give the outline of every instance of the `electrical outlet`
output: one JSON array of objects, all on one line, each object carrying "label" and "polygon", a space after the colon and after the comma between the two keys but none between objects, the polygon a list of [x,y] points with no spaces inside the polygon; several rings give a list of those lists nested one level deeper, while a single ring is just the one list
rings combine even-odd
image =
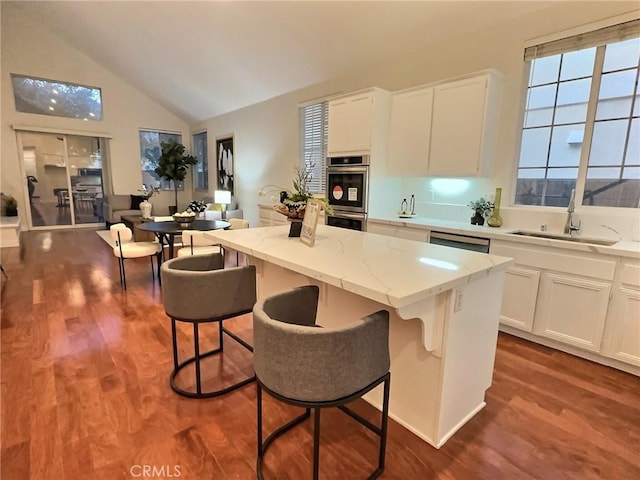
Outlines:
[{"label": "electrical outlet", "polygon": [[462,310],[463,304],[463,293],[461,289],[456,289],[455,291],[454,312],[459,312]]}]

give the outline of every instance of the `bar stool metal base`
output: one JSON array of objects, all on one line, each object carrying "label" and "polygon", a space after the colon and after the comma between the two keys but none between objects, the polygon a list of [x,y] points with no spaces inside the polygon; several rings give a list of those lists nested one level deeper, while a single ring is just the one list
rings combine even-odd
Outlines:
[{"label": "bar stool metal base", "polygon": [[[337,407],[351,417],[380,437],[380,446],[377,468],[366,479],[371,480],[377,479],[384,472],[388,423],[388,413],[390,378],[390,371],[361,390],[347,397],[332,401],[324,402],[311,402],[301,401],[285,397],[270,390],[257,379],[257,412],[258,434],[257,440],[258,452],[256,466],[258,480],[264,480],[262,469],[264,455],[272,442],[310,417],[312,407],[314,411],[313,472],[313,479],[318,480],[319,475],[320,414],[321,408],[332,407]],[[305,412],[272,432],[263,442],[262,427],[262,393],[263,389],[275,398],[285,403],[306,408]],[[359,398],[380,384],[384,383],[383,405],[381,427],[376,426],[344,405]]]},{"label": "bar stool metal base", "polygon": [[[203,392],[201,384],[201,371],[200,360],[206,357],[224,352],[224,333],[249,351],[253,352],[253,347],[233,333],[224,327],[223,321],[249,312],[240,312],[230,317],[199,320],[188,320],[171,317],[172,327],[172,336],[174,368],[170,375],[170,385],[173,391],[183,396],[191,398],[209,398],[219,396],[225,394],[248,384],[252,382],[256,379],[256,375],[251,376],[233,384],[217,390]],[[188,322],[193,324],[194,348],[194,355],[181,362],[178,361],[177,335],[176,328],[176,321]],[[199,347],[199,323],[219,322],[219,343],[217,348],[201,353]],[[196,391],[189,391],[179,387],[175,381],[177,374],[184,368],[193,363],[195,367]]]}]

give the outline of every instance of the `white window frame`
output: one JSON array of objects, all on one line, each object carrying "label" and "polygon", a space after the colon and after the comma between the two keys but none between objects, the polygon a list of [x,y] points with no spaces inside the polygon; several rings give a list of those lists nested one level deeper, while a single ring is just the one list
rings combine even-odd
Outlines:
[{"label": "white window frame", "polygon": [[[591,30],[572,31],[570,36],[559,34],[558,38],[546,39],[538,45],[531,43],[525,50],[525,75],[523,83],[524,92],[521,113],[521,123],[513,183],[513,190],[512,200],[513,204],[519,207],[544,209],[565,207],[516,203],[517,186],[520,167],[520,152],[524,129],[524,120],[526,113],[526,105],[528,98],[531,69],[533,59],[565,53],[593,46],[600,47],[607,44],[638,37],[638,25],[640,19],[626,17],[617,19],[621,24],[599,25]],[[585,124],[584,136],[576,181],[576,204],[595,209],[630,208],[598,205],[591,205],[583,203],[594,127],[604,58],[604,48],[598,48],[591,78],[591,87]],[[606,36],[606,30],[618,28],[620,38],[603,42],[595,35]],[[632,108],[629,119],[636,118],[633,114],[633,104],[636,96],[632,98]],[[629,129],[625,141],[629,141]],[[545,53],[539,55],[539,50]],[[589,46],[589,42],[596,43]],[[545,169],[550,168],[546,164]]]}]

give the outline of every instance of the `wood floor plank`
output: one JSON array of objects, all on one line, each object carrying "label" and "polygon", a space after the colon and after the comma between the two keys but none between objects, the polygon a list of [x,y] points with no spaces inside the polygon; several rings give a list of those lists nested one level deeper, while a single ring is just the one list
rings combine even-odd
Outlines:
[{"label": "wood floor plank", "polygon": [[[195,400],[176,395],[168,385],[172,368],[171,325],[163,309],[160,285],[152,280],[148,259],[126,261],[128,291],[120,288],[117,262],[107,244],[90,230],[48,232],[23,232],[23,249],[2,249],[3,265],[11,278],[0,279],[2,291],[0,310],[1,355],[0,404],[2,414],[0,476],[1,480],[142,479],[143,470],[159,479],[180,471],[180,479],[255,479],[256,443],[256,390],[254,384],[218,398]],[[384,480],[478,480],[513,479],[638,480],[640,473],[640,378],[504,334],[499,334],[493,382],[486,395],[487,406],[437,451],[395,422],[390,420]],[[346,480],[366,478],[375,465],[378,438],[338,410],[322,412],[321,479]],[[265,458],[266,479],[299,480],[311,478],[312,432],[309,420],[274,443]],[[203,374],[206,387],[213,387],[253,372],[252,355],[229,340],[223,359],[212,357],[205,361]],[[266,396],[264,400],[265,435],[301,411]],[[251,314],[224,323],[226,327],[252,343]],[[193,355],[192,327],[179,324],[180,356]],[[377,424],[380,413],[364,401],[355,401],[352,408]],[[217,329],[203,329],[201,349],[217,345]],[[193,370],[186,369],[180,380],[193,387]]]},{"label": "wood floor plank", "polygon": [[30,452],[30,445],[28,441],[0,448],[0,474],[2,479],[21,480],[29,480],[36,477],[31,475],[30,469],[31,465]]}]

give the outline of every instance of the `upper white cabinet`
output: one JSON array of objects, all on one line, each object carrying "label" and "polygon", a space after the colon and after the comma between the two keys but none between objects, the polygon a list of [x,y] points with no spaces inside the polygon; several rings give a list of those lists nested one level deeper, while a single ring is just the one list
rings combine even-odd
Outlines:
[{"label": "upper white cabinet", "polygon": [[419,89],[405,92],[394,95],[392,99],[390,127],[389,149],[387,170],[389,174],[398,176],[413,175],[428,176],[428,166],[431,131],[431,126],[434,92],[434,88],[421,88]]},{"label": "upper white cabinet", "polygon": [[388,122],[390,99],[390,93],[377,88],[373,88],[347,96],[338,98],[329,102],[328,123],[328,152],[329,156],[359,154],[372,154],[376,147],[376,142],[386,145],[385,139],[388,135]]},{"label": "upper white cabinet", "polygon": [[393,98],[390,125],[390,137],[388,161],[388,172],[398,175],[437,176],[488,176],[492,174],[498,124],[501,90],[501,78],[496,72],[486,72],[473,76],[396,94]]}]

